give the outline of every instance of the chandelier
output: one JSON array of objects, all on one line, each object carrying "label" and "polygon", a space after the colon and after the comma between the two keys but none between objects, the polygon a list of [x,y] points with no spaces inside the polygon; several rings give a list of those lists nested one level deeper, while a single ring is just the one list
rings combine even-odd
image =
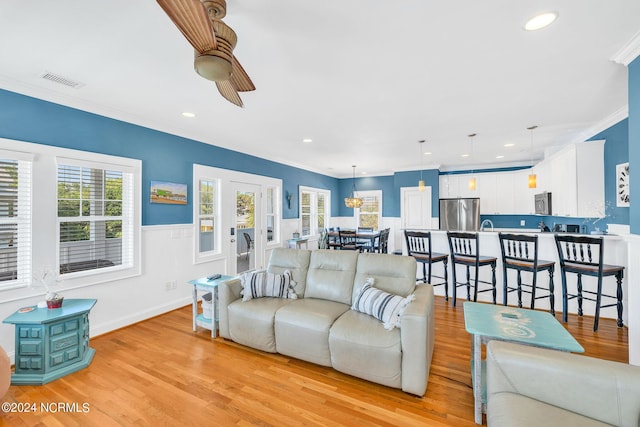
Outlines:
[{"label": "chandelier", "polygon": [[363,199],[355,196],[356,190],[357,192],[355,185],[355,170],[356,166],[354,165],[352,166],[353,170],[352,187],[351,196],[344,199],[345,205],[346,207],[351,208],[359,208],[361,207],[363,203]]}]

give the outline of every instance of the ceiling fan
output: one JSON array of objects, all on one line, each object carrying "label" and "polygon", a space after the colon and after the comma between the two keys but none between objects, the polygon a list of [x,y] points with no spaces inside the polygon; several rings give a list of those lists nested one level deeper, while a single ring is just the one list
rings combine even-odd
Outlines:
[{"label": "ceiling fan", "polygon": [[234,31],[222,21],[226,14],[226,0],[157,0],[157,2],[194,48],[195,50],[194,68],[199,75],[209,80],[215,81],[218,90],[224,98],[241,108],[243,104],[238,92],[253,91],[255,87],[248,75],[232,53],[237,41],[237,37]]}]

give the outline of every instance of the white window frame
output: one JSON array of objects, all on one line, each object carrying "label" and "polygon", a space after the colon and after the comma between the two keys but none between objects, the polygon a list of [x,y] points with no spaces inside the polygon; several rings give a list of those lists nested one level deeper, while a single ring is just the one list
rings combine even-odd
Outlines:
[{"label": "white window frame", "polygon": [[[220,231],[222,226],[221,217],[222,201],[221,197],[222,193],[222,183],[220,177],[214,177],[210,168],[195,164],[193,170],[193,180],[194,196],[193,213],[194,235],[194,263],[196,264],[210,261],[221,257],[223,253],[222,240]],[[202,181],[214,182],[214,210],[212,215],[202,215],[200,211],[201,200],[200,185]],[[205,251],[200,251],[200,232],[199,225],[202,218],[213,216],[213,250]]]},{"label": "white window frame", "polygon": [[[370,190],[368,191],[355,191],[355,197],[370,198],[376,198],[378,201],[379,210],[378,213],[378,231],[384,228],[382,224],[382,190]],[[355,228],[360,227],[360,208],[354,208],[354,212]]]},{"label": "white window frame", "polygon": [[[116,171],[122,173],[123,180],[122,209],[122,263],[118,265],[74,272],[60,274],[60,278],[66,282],[75,279],[86,280],[93,277],[100,282],[120,279],[132,275],[140,275],[140,249],[141,187],[140,182],[141,168],[138,160],[88,153],[76,152],[79,154],[72,156],[56,156],[56,174],[59,166],[67,165],[77,167]],[[57,187],[58,183],[57,175],[55,181],[56,206],[54,211],[56,218],[56,272],[58,272],[64,256],[60,251],[61,247],[60,240],[60,225],[66,218],[57,216]],[[103,219],[110,219],[108,216]]]},{"label": "white window frame", "polygon": [[331,191],[312,187],[300,186],[299,189],[299,228],[301,233],[301,237],[309,237],[318,236],[318,230],[311,230],[311,234],[302,234],[303,228],[302,229],[303,220],[302,203],[303,197],[303,193],[308,193],[311,195],[310,206],[310,225],[317,228],[318,224],[318,215],[317,204],[319,195],[323,195],[325,199],[325,221],[324,228],[329,228],[329,221],[331,209]]},{"label": "white window frame", "polygon": [[[280,244],[280,223],[279,218],[281,218],[281,210],[282,204],[280,196],[281,192],[281,188],[277,186],[269,185],[265,188],[265,208],[264,212],[266,226],[264,230],[268,233],[268,225],[269,223],[268,218],[272,217],[273,229],[271,234],[272,238],[271,242],[268,239],[268,235],[266,242],[268,246]],[[269,212],[269,194],[270,190],[273,198],[272,202],[273,212]]]},{"label": "white window frame", "polygon": [[17,238],[18,242],[17,253],[16,278],[0,282],[0,291],[26,287],[31,284],[32,276],[32,222],[31,224],[32,210],[31,200],[32,194],[32,162],[34,157],[31,153],[27,153],[8,150],[0,150],[0,159],[17,161],[18,169],[18,191],[17,195],[18,203],[18,215],[15,217],[0,217],[0,224],[17,224]]}]

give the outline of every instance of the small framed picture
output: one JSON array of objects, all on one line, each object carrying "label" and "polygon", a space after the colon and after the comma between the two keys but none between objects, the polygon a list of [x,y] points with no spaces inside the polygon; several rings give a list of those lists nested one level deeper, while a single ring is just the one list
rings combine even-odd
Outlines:
[{"label": "small framed picture", "polygon": [[158,181],[151,181],[150,202],[155,203],[179,205],[187,205],[187,184],[183,184]]},{"label": "small framed picture", "polygon": [[616,167],[616,207],[630,207],[629,182],[629,162],[626,163],[618,164]]}]

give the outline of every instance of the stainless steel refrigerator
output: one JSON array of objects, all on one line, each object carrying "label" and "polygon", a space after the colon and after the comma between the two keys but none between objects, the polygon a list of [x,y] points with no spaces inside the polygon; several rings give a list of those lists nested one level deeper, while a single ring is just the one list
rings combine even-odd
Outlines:
[{"label": "stainless steel refrigerator", "polygon": [[439,221],[441,230],[464,231],[475,231],[479,230],[480,224],[480,198],[457,198],[455,199],[439,199]]}]

